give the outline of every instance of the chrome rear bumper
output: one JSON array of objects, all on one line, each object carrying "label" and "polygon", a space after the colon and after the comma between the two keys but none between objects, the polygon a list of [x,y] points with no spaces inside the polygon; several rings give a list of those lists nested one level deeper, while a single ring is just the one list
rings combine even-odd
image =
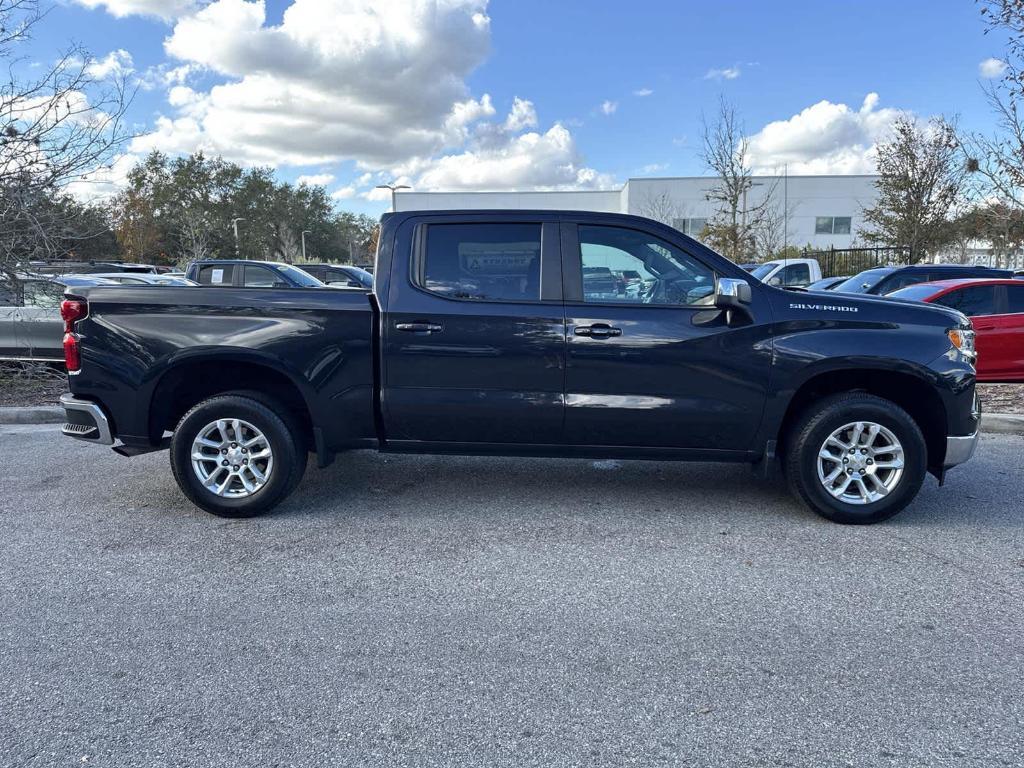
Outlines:
[{"label": "chrome rear bumper", "polygon": [[60,403],[65,410],[67,419],[60,431],[66,436],[97,444],[112,445],[114,441],[109,420],[101,407],[94,402],[77,399],[70,393],[65,393],[60,398]]}]

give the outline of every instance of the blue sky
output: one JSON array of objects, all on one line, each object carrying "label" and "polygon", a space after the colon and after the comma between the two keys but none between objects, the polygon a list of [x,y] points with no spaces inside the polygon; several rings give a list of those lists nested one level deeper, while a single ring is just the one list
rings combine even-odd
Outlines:
[{"label": "blue sky", "polygon": [[1000,38],[985,34],[977,5],[969,0],[835,3],[823,2],[701,2],[568,0],[268,0],[61,0],[38,30],[27,52],[32,59],[46,62],[73,39],[102,59],[117,50],[112,60],[142,85],[129,114],[140,135],[119,167],[119,173],[150,148],[180,153],[202,148],[244,163],[275,165],[283,179],[323,181],[340,207],[377,214],[386,205],[371,191],[374,183],[395,177],[419,189],[569,188],[612,186],[636,175],[695,175],[705,173],[698,156],[701,114],[713,115],[723,94],[743,117],[756,167],[767,172],[788,162],[792,173],[870,172],[872,148],[901,109],[919,116],[957,115],[966,128],[986,130],[991,122],[981,89],[981,62],[1004,52]]}]

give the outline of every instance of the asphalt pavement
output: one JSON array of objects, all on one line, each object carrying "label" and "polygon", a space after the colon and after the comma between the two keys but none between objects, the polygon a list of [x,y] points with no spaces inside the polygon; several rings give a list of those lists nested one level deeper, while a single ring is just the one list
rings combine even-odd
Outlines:
[{"label": "asphalt pavement", "polygon": [[757,479],[743,466],[345,454],[327,471],[310,468],[298,492],[271,517],[226,522],[192,508],[175,489],[165,452],[125,460],[104,448],[63,439],[50,427],[0,427],[0,766],[513,766],[993,766],[1024,765],[1024,437],[986,435],[974,460],[951,473],[943,489],[930,477],[915,505],[887,524],[861,528],[831,525],[792,501],[779,483]]}]

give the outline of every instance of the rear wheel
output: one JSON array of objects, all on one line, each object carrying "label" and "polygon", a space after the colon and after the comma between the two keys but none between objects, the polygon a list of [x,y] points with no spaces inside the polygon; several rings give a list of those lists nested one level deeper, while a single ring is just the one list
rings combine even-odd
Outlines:
[{"label": "rear wheel", "polygon": [[808,407],[793,427],[785,458],[785,469],[791,491],[819,514],[835,522],[847,524],[870,524],[890,518],[908,505],[916,496],[923,482],[927,466],[927,447],[920,428],[904,410],[891,401],[863,393],[849,393],[826,398]]},{"label": "rear wheel", "polygon": [[248,517],[267,511],[284,499],[297,485],[306,467],[307,454],[296,426],[277,415],[288,412],[269,399],[236,394],[214,396],[201,402],[184,415],[175,430],[171,441],[170,456],[173,474],[183,493],[200,508],[222,517]]}]

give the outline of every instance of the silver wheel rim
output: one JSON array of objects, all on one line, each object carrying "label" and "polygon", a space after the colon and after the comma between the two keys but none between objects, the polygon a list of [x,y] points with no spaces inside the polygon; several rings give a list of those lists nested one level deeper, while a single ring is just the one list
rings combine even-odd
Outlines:
[{"label": "silver wheel rim", "polygon": [[192,444],[191,457],[193,471],[204,487],[214,495],[226,498],[245,498],[256,493],[266,485],[272,473],[274,463],[271,445],[262,432],[249,422],[238,419],[220,419],[206,425],[197,435]]},{"label": "silver wheel rim", "polygon": [[830,495],[845,503],[859,505],[871,504],[888,496],[900,482],[904,466],[904,451],[894,432],[879,424],[868,421],[858,421],[846,424],[833,432],[824,442],[819,450],[817,461],[817,469],[819,480]]}]

